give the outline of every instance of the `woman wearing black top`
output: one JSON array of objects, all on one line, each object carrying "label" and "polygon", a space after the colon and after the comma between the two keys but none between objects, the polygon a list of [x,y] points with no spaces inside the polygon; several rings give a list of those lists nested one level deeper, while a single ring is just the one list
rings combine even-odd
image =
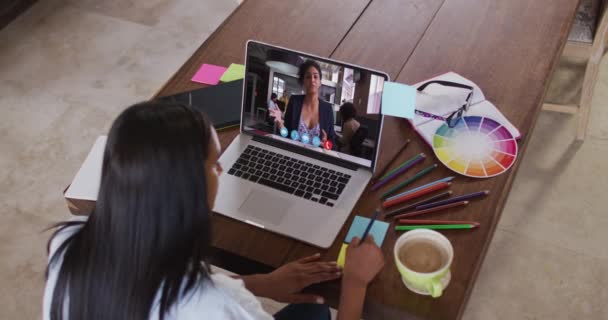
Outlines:
[{"label": "woman wearing black top", "polygon": [[320,65],[316,62],[312,60],[306,60],[299,68],[298,74],[300,84],[305,88],[305,95],[292,95],[289,100],[286,110],[284,120],[281,119],[282,115],[279,110],[271,111],[271,115],[280,128],[286,127],[288,132],[297,131],[300,137],[304,134],[308,134],[312,142],[312,137],[318,136],[322,142],[330,141],[334,149],[335,145],[334,118],[332,107],[330,103],[319,98],[319,89],[321,85],[322,74]]}]

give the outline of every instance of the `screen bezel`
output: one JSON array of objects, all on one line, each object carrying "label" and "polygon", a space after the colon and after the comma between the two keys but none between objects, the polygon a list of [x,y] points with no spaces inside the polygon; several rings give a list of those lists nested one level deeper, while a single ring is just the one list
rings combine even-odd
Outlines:
[{"label": "screen bezel", "polygon": [[[240,133],[262,138],[273,139],[260,134],[244,130],[245,107],[246,99],[245,95],[247,83],[247,74],[249,70],[248,58],[250,45],[256,45],[264,47],[268,49],[278,50],[290,53],[294,53],[304,57],[310,58],[324,62],[338,65],[354,69],[358,69],[370,72],[375,75],[384,77],[385,82],[390,81],[390,77],[387,73],[357,65],[336,60],[317,56],[313,54],[303,52],[274,45],[254,40],[249,40],[246,42],[245,55],[245,77],[243,83],[241,111]],[[365,166],[351,161],[339,158],[341,160],[355,165],[358,167],[372,171],[372,173],[376,171],[377,160],[381,143],[383,125],[384,123],[384,116],[380,112],[379,117],[380,123],[378,127],[376,146],[374,149],[370,167]],[[302,154],[308,155],[312,153],[318,153],[315,151],[308,150],[302,146]],[[324,155],[328,158],[336,158],[336,157],[329,155]],[[382,107],[382,100],[380,104],[380,110]]]}]

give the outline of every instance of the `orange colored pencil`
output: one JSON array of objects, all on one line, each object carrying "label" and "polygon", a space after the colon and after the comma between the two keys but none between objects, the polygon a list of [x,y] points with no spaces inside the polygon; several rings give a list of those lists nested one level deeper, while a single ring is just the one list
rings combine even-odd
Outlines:
[{"label": "orange colored pencil", "polygon": [[382,205],[385,209],[404,202],[411,200],[430,193],[443,189],[448,188],[451,184],[451,182],[444,182],[435,184],[423,189],[418,190],[418,191],[407,194],[401,197],[386,201],[384,201]]},{"label": "orange colored pencil", "polygon": [[472,225],[479,226],[479,222],[471,221],[464,221],[442,220],[425,220],[405,219],[399,219],[398,222],[399,224],[416,225],[431,225],[452,224],[468,224]]},{"label": "orange colored pencil", "polygon": [[424,214],[431,213],[443,210],[461,206],[465,206],[470,202],[468,201],[460,201],[462,202],[457,202],[441,206],[439,206],[423,210],[417,211],[395,216],[394,218],[397,219],[409,218],[415,216],[423,215]]}]

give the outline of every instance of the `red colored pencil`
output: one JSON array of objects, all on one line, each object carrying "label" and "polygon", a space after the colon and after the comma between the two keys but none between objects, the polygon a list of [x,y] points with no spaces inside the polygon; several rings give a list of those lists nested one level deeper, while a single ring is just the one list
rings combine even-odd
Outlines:
[{"label": "red colored pencil", "polygon": [[451,184],[451,182],[443,182],[441,183],[435,184],[423,189],[417,191],[412,193],[407,194],[401,197],[393,199],[389,201],[384,201],[382,205],[385,209],[404,202],[411,200],[430,193],[443,189],[448,188]]},{"label": "red colored pencil", "polygon": [[439,206],[423,210],[417,211],[395,216],[395,219],[401,219],[408,218],[425,214],[439,211],[456,207],[461,206],[465,206],[470,202],[468,201],[462,201],[460,202],[452,203],[447,205]]},{"label": "red colored pencil", "polygon": [[398,222],[399,224],[414,225],[431,225],[452,224],[469,224],[477,226],[479,225],[479,222],[471,221],[464,221],[442,220],[426,220],[406,219],[399,219]]}]

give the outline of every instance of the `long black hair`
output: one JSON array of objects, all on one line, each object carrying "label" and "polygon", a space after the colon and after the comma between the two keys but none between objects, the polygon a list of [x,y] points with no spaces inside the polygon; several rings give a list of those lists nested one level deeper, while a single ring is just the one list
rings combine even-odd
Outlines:
[{"label": "long black hair", "polygon": [[[210,222],[205,171],[205,163],[208,153],[212,128],[205,115],[189,107],[165,102],[145,102],[128,107],[114,122],[109,133],[104,155],[101,183],[96,207],[86,222],[55,251],[47,268],[47,278],[50,266],[64,255],[52,297],[50,320],[75,319],[148,319],[156,294],[160,292],[159,314],[161,319],[180,296],[207,282],[210,274],[209,264],[205,262],[208,255],[210,239]],[[72,226],[75,222],[59,224],[54,236],[63,229]],[[69,307],[63,308],[64,299],[69,299]]]},{"label": "long black hair", "polygon": [[341,117],[343,122],[345,122],[357,116],[357,113],[353,103],[351,102],[345,102],[340,106],[339,111]]}]

